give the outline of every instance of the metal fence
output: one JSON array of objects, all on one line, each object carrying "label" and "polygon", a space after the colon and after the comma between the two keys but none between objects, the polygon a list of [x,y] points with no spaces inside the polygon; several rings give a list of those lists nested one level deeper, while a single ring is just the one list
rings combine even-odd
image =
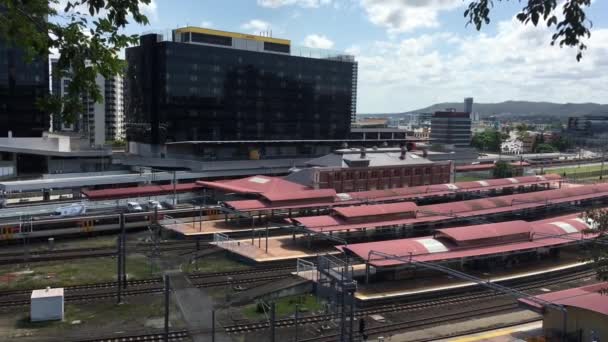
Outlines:
[{"label": "metal fence", "polygon": [[252,244],[246,241],[241,241],[235,240],[231,238],[225,234],[219,233],[214,233],[213,237],[213,241],[215,245],[224,249],[237,253],[241,254],[252,255],[261,250],[257,248]]}]

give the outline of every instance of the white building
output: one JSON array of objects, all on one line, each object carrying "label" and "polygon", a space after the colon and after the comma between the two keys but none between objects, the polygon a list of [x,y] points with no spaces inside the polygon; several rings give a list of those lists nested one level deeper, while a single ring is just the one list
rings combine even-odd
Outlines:
[{"label": "white building", "polygon": [[[76,122],[69,124],[65,123],[57,116],[51,118],[51,130],[54,132],[73,133],[89,141],[90,146],[103,146],[109,141],[125,139],[124,99],[124,81],[122,75],[117,75],[111,78],[107,79],[101,75],[97,75],[96,79],[96,83],[102,93],[103,101],[96,103],[86,95],[82,96],[84,111],[77,116]],[[52,93],[62,96],[67,93],[67,89],[71,81],[70,76],[60,77],[55,73],[57,60],[55,59],[51,61],[52,65]]]}]

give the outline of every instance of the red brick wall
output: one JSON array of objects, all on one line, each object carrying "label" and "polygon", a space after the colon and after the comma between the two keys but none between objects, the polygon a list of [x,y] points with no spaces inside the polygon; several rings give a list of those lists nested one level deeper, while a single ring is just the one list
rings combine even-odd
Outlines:
[{"label": "red brick wall", "polygon": [[450,164],[431,164],[427,165],[403,166],[381,167],[357,168],[351,168],[319,170],[319,189],[333,188],[338,192],[346,192],[361,191],[425,185],[432,184],[450,183]]}]

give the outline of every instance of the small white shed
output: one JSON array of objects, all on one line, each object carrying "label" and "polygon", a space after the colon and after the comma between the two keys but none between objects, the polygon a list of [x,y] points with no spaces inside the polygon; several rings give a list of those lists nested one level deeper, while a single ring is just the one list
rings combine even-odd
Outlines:
[{"label": "small white shed", "polygon": [[46,289],[36,290],[32,290],[31,301],[31,310],[30,317],[31,321],[63,320],[64,316],[64,288],[53,288],[47,287]]}]

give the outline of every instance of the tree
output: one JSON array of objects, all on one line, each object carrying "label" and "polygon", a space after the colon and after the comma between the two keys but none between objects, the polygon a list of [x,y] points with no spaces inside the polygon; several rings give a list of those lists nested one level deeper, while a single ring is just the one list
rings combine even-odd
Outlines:
[{"label": "tree", "polygon": [[[518,20],[524,24],[532,23],[536,27],[542,19],[549,28],[555,26],[551,41],[551,45],[558,43],[560,47],[566,46],[579,48],[576,56],[577,62],[581,59],[584,51],[587,47],[583,41],[591,36],[592,21],[588,20],[585,12],[586,8],[590,6],[592,0],[565,0],[561,8],[563,15],[563,19],[558,19],[555,11],[558,10],[558,0],[527,0],[524,7],[516,16]],[[494,6],[494,1],[490,0],[475,0],[470,3],[467,10],[464,13],[464,17],[469,19],[467,24],[474,24],[477,30],[481,30],[482,26],[490,23],[490,9]]]},{"label": "tree", "polygon": [[503,178],[512,177],[513,175],[513,167],[508,162],[504,161],[500,160],[502,161],[497,161],[493,170],[493,178]]},{"label": "tree", "polygon": [[486,129],[485,131],[475,134],[472,138],[471,142],[471,146],[475,147],[483,151],[498,152],[500,151],[501,145],[504,137],[502,133],[497,130],[491,129]]},{"label": "tree", "polygon": [[604,281],[608,280],[608,246],[606,245],[608,233],[608,209],[591,209],[581,215],[584,221],[592,224],[593,229],[583,232],[586,233],[594,233],[599,234],[597,238],[603,240],[603,243],[595,243],[591,242],[586,249],[587,255],[585,259],[593,262],[593,266],[596,271],[597,277],[600,280]]},{"label": "tree", "polygon": [[74,121],[77,114],[83,110],[81,96],[86,95],[100,103],[103,99],[100,89],[96,86],[95,77],[100,74],[107,78],[122,73],[125,65],[118,55],[121,50],[137,42],[138,35],[127,35],[121,32],[131,20],[142,25],[148,24],[148,18],[140,11],[139,4],[149,4],[151,0],[68,0],[64,8],[57,9],[60,0],[0,0],[0,37],[12,44],[23,48],[29,61],[36,57],[47,58],[50,50],[56,50],[59,55],[58,66],[59,77],[67,76],[68,70],[71,81],[63,98],[56,95],[50,95],[41,100],[38,104],[43,110],[59,116],[64,121],[70,123]]},{"label": "tree", "polygon": [[553,145],[545,143],[540,143],[536,145],[534,149],[535,153],[552,153],[557,151],[557,150]]}]

